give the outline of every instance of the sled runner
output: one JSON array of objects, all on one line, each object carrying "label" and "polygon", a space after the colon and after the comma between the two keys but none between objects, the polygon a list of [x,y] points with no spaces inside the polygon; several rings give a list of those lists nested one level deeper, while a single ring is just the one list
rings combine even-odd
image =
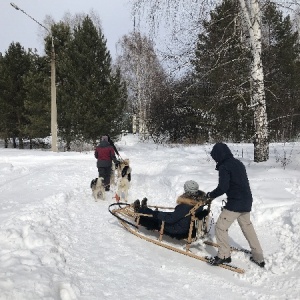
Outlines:
[{"label": "sled runner", "polygon": [[[190,228],[185,237],[174,243],[174,238],[169,237],[164,231],[165,222],[163,220],[159,231],[151,231],[146,229],[141,225],[139,223],[141,217],[147,217],[152,218],[152,215],[143,214],[135,212],[132,205],[125,203],[114,203],[109,206],[109,212],[116,217],[123,227],[131,233],[138,237],[147,241],[168,249],[191,257],[208,263],[210,262],[210,257],[198,255],[190,250],[191,245],[200,238],[204,238],[208,232],[208,216],[200,220],[195,216],[195,212],[202,206],[207,206],[210,211],[210,202],[200,201],[199,204],[195,205],[185,217],[191,217],[190,222]],[[230,264],[221,264],[217,266],[242,274],[246,271]],[[175,208],[168,207],[150,206],[148,207],[160,210],[171,210]],[[218,246],[215,244],[207,241],[206,244],[213,246]]]}]

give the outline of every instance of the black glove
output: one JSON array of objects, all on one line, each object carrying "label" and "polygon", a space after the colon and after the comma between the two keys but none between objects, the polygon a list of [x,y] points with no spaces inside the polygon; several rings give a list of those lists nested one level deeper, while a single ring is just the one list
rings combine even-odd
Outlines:
[{"label": "black glove", "polygon": [[120,161],[117,160],[115,163],[115,168],[118,168],[120,164]]},{"label": "black glove", "polygon": [[209,213],[209,211],[207,210],[203,210],[198,212],[195,214],[196,217],[201,220],[206,217]]},{"label": "black glove", "polygon": [[211,197],[210,193],[211,194],[212,193],[208,192],[205,197],[206,199],[211,201],[215,198]]},{"label": "black glove", "polygon": [[210,192],[209,192],[205,195],[204,200],[206,204],[207,205],[211,203],[214,198],[213,199],[210,195]]}]

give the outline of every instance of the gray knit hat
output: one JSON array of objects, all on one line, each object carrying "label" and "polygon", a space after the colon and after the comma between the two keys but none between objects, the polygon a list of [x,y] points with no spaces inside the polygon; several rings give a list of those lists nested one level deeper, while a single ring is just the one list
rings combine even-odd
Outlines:
[{"label": "gray knit hat", "polygon": [[105,135],[101,137],[101,140],[104,141],[108,141],[108,136],[105,136]]},{"label": "gray knit hat", "polygon": [[184,189],[185,193],[194,194],[196,194],[199,189],[199,187],[198,183],[192,180],[188,180],[190,181],[186,181],[184,185]]}]

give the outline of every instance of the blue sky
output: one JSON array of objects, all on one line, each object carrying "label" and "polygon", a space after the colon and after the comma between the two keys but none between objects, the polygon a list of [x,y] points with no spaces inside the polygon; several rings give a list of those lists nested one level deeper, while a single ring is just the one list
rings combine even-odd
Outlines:
[{"label": "blue sky", "polygon": [[73,0],[0,0],[0,52],[4,53],[12,42],[20,42],[25,49],[32,48],[36,48],[39,53],[43,53],[43,40],[41,34],[41,27],[22,12],[14,9],[10,4],[12,2],[29,15],[39,22],[43,24],[46,15],[50,15],[56,21],[60,21],[65,13],[69,12],[73,15],[77,13],[88,13],[93,9],[100,17],[104,34],[107,41],[108,48],[111,52],[113,59],[115,56],[115,45],[120,38],[125,34],[129,33],[133,28],[133,20],[131,16],[131,8],[130,1],[126,0],[87,0],[83,1]]}]

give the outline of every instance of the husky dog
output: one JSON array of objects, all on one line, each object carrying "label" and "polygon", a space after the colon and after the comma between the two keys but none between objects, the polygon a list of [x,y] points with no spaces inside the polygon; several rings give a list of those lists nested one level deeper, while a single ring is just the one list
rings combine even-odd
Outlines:
[{"label": "husky dog", "polygon": [[104,179],[101,177],[99,177],[92,180],[90,186],[92,190],[93,196],[96,202],[99,199],[105,200],[105,188],[103,182]]},{"label": "husky dog", "polygon": [[122,176],[122,172],[125,167],[129,167],[129,160],[128,158],[126,159],[122,159],[119,163],[117,167],[117,176],[118,178],[123,177],[125,176]]},{"label": "husky dog", "polygon": [[118,185],[116,199],[127,202],[128,200],[128,191],[130,187],[131,175],[132,168],[129,166],[129,159],[124,159],[126,160],[121,161],[119,166],[118,169],[118,174],[120,174],[118,181]]}]

